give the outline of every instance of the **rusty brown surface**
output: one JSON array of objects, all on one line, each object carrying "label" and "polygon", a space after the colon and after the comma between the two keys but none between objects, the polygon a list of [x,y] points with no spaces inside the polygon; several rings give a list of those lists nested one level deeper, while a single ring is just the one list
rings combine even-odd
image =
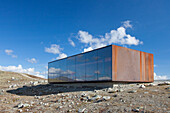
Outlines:
[{"label": "rusty brown surface", "polygon": [[136,82],[153,82],[154,78],[154,73],[153,54],[148,53],[131,49],[114,45],[112,45],[112,81],[119,81]]}]

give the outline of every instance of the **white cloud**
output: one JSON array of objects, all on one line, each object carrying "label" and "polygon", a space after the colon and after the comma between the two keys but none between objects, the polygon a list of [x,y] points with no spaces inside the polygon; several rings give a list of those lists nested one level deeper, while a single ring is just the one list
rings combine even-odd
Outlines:
[{"label": "white cloud", "polygon": [[45,52],[49,53],[58,54],[59,54],[62,49],[62,48],[59,47],[61,46],[54,44],[52,44],[50,48],[45,47]]},{"label": "white cloud", "polygon": [[8,49],[6,49],[5,52],[6,54],[14,58],[17,58],[17,56],[12,53],[15,51]]},{"label": "white cloud", "polygon": [[49,74],[58,73],[56,74],[63,75],[71,75],[75,73],[76,72],[74,72],[70,70],[66,70],[66,71],[59,69],[61,68],[56,68],[53,67],[49,68]]},{"label": "white cloud", "polygon": [[68,56],[64,53],[63,53],[59,54],[59,56],[55,59],[60,59],[65,58]]},{"label": "white cloud", "polygon": [[84,52],[90,51],[94,49],[91,47],[87,47],[89,48],[84,48]]},{"label": "white cloud", "polygon": [[13,52],[13,50],[10,50],[6,49],[5,52],[7,55],[11,55]]},{"label": "white cloud", "polygon": [[70,44],[74,47],[75,47],[75,43],[69,38],[68,40]]},{"label": "white cloud", "polygon": [[50,48],[45,47],[45,52],[56,54],[58,54],[58,58],[57,56],[56,59],[59,59],[67,57],[67,55],[66,54],[61,52],[61,50],[62,50],[64,49],[59,47],[61,46],[54,44],[52,44]]},{"label": "white cloud", "polygon": [[31,59],[26,60],[31,63],[37,63],[37,60],[35,58],[31,58]]},{"label": "white cloud", "polygon": [[32,68],[29,68],[25,69],[21,66],[23,65],[19,65],[17,66],[0,66],[0,70],[5,71],[9,71],[21,73],[25,73],[33,75],[40,77],[43,77],[44,78],[43,74],[42,76],[40,72],[34,70],[36,69]]},{"label": "white cloud", "polygon": [[91,36],[88,32],[84,31],[81,31],[81,29],[78,33],[79,39],[82,43],[92,43],[93,41],[93,39],[92,34]]},{"label": "white cloud", "polygon": [[154,79],[157,80],[167,80],[169,78],[165,75],[157,75],[155,72],[154,74]]},{"label": "white cloud", "polygon": [[84,31],[80,30],[78,33],[78,40],[82,43],[87,44],[85,45],[89,47],[84,48],[84,52],[88,50],[90,50],[102,47],[108,45],[112,44],[129,45],[136,45],[143,44],[143,42],[138,39],[135,38],[137,37],[131,36],[132,35],[126,33],[126,28],[132,27],[132,24],[131,26],[130,21],[126,21],[122,24],[124,25],[120,27],[115,30],[111,30],[111,31],[107,33],[106,32],[104,36],[95,37],[90,34],[86,31]]},{"label": "white cloud", "polygon": [[132,28],[132,25],[129,23],[132,22],[128,20],[123,22],[122,22],[124,27],[127,28]]}]

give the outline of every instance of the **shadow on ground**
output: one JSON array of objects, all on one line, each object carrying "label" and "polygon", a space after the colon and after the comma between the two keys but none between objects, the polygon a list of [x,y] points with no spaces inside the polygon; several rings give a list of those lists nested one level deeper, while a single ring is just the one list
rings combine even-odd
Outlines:
[{"label": "shadow on ground", "polygon": [[10,90],[7,90],[7,93],[15,94],[18,95],[23,96],[21,95],[26,96],[40,96],[54,94],[69,92],[84,91],[93,91],[97,89],[101,89],[101,87],[91,87],[87,86],[75,87],[70,85],[69,87],[69,85],[65,86],[58,86],[51,84],[47,84],[43,85],[29,86],[24,86],[21,88],[14,89]]}]

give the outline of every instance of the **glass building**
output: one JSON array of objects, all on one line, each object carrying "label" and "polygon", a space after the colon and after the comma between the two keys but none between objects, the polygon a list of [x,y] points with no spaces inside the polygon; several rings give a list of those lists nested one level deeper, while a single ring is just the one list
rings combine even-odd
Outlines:
[{"label": "glass building", "polygon": [[48,63],[48,79],[49,83],[74,82],[86,82],[115,81],[136,82],[152,82],[153,80],[153,54],[151,54],[126,48],[114,45],[110,45],[105,47],[97,49],[87,52],[75,55],[65,58],[53,61]]}]

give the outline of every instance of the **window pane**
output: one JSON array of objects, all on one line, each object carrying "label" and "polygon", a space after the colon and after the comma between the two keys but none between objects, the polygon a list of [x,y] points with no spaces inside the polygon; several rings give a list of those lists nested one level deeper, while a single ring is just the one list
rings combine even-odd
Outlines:
[{"label": "window pane", "polygon": [[83,54],[79,54],[81,55],[77,55],[76,58],[76,81],[85,81],[85,55]]},{"label": "window pane", "polygon": [[97,51],[93,51],[91,52],[85,53],[85,55],[86,61],[85,59],[86,65],[86,69],[85,67],[86,73],[86,81],[96,81],[97,79]]},{"label": "window pane", "polygon": [[49,82],[58,82],[59,70],[60,70],[59,66],[58,61],[56,61],[48,64],[49,68],[49,74],[48,72],[49,76]]},{"label": "window pane", "polygon": [[111,59],[112,55],[112,48],[111,47],[113,46],[108,46],[110,47],[103,48],[98,50],[98,73],[97,71],[98,75],[98,80],[111,80],[112,61]]},{"label": "window pane", "polygon": [[68,77],[68,81],[75,81],[75,57],[70,57],[68,58],[67,59],[67,69]]},{"label": "window pane", "polygon": [[67,64],[66,60],[67,62],[67,59],[63,59],[56,62],[60,63],[59,64],[59,68],[60,66],[59,70],[58,75],[59,73],[59,78],[57,79],[61,82],[65,82],[68,81],[67,67],[66,62]]}]

